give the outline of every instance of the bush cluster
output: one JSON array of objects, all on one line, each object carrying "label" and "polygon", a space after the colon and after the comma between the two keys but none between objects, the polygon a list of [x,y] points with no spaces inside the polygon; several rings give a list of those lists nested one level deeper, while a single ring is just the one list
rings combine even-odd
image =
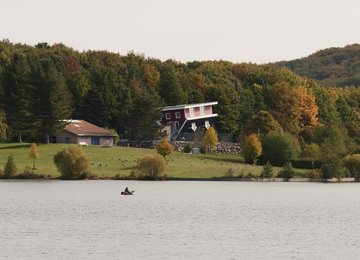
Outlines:
[{"label": "bush cluster", "polygon": [[148,179],[155,180],[164,179],[166,176],[165,171],[166,167],[166,163],[165,160],[162,156],[156,155],[147,155],[142,158],[139,159],[137,165],[138,171],[137,178],[144,179]]},{"label": "bush cluster", "polygon": [[156,146],[156,148],[157,152],[165,158],[165,157],[170,155],[172,152],[174,148],[173,147],[168,141],[166,138],[164,138],[160,140],[160,141]]},{"label": "bush cluster", "polygon": [[263,167],[262,171],[260,175],[261,178],[272,178],[274,174],[273,168],[270,162],[268,161]]},{"label": "bush cluster", "polygon": [[295,172],[293,168],[291,163],[289,162],[285,164],[282,169],[279,173],[279,177],[283,178],[286,181],[290,180],[289,179],[294,177],[295,176]]},{"label": "bush cluster", "polygon": [[190,144],[188,143],[186,143],[183,150],[184,153],[191,153],[192,149]]},{"label": "bush cluster", "polygon": [[85,155],[83,151],[80,147],[74,146],[65,148],[54,156],[54,162],[57,168],[61,175],[61,179],[85,179],[90,174],[87,172],[90,163],[88,158]]},{"label": "bush cluster", "polygon": [[306,172],[305,176],[310,179],[314,180],[315,179],[320,179],[322,175],[320,171],[318,170],[310,170]]}]

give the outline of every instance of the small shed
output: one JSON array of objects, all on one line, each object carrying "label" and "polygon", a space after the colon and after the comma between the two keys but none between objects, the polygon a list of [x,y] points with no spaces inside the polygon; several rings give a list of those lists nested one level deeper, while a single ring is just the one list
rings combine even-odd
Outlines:
[{"label": "small shed", "polygon": [[66,125],[63,130],[57,132],[51,135],[50,139],[52,143],[61,143],[78,144],[83,146],[92,145],[112,146],[114,144],[115,134],[108,130],[95,125],[88,122],[84,120],[66,120]]}]

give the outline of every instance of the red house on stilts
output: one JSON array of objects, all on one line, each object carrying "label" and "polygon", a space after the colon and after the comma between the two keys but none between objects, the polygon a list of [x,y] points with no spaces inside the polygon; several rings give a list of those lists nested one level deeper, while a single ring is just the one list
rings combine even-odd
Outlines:
[{"label": "red house on stilts", "polygon": [[162,117],[160,121],[162,125],[169,126],[171,131],[170,136],[171,141],[179,140],[184,140],[185,136],[184,133],[189,132],[195,132],[197,128],[204,126],[204,127],[208,129],[213,121],[218,115],[213,112],[212,106],[219,104],[215,101],[211,102],[192,104],[185,104],[172,106],[168,106],[161,108],[162,113]]}]

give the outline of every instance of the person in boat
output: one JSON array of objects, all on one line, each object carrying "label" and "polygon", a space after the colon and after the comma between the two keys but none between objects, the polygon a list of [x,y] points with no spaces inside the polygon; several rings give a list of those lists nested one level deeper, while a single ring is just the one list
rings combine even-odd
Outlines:
[{"label": "person in boat", "polygon": [[130,194],[131,193],[128,188],[129,187],[126,187],[124,193],[126,194]]}]

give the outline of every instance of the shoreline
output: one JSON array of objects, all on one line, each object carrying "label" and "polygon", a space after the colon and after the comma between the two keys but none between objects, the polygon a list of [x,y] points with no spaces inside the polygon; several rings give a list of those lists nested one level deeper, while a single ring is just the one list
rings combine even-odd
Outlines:
[{"label": "shoreline", "polygon": [[73,179],[66,180],[68,179],[52,178],[18,178],[0,179],[0,183],[2,181],[8,182],[15,181],[56,181],[54,180],[63,181],[80,181],[99,180],[128,181],[188,181],[205,181],[212,182],[216,181],[221,182],[257,182],[272,183],[276,182],[277,183],[282,182],[295,183],[293,182],[300,183],[298,182],[305,183],[356,183],[353,177],[349,178],[343,178],[339,180],[335,178],[325,180],[321,179],[299,178],[292,178],[288,180],[284,180],[283,178],[233,178],[222,177],[204,178],[187,178],[169,177],[162,180],[139,179],[119,178],[115,178],[97,177],[99,178],[79,179]]}]

